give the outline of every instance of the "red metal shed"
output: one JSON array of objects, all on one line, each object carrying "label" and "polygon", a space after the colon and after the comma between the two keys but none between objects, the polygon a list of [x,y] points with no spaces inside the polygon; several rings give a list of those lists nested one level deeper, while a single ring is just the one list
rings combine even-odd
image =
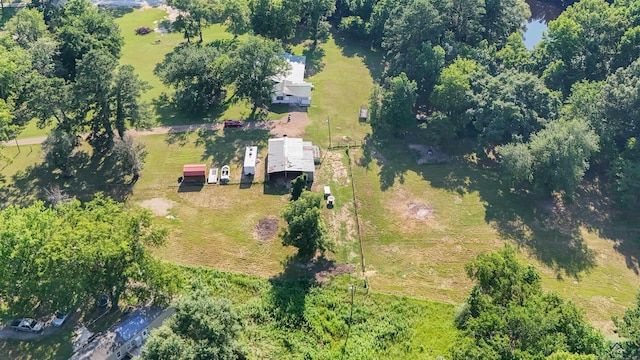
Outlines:
[{"label": "red metal shed", "polygon": [[206,164],[190,164],[188,165],[184,165],[183,170],[183,176],[185,181],[200,181],[204,182],[206,178]]}]

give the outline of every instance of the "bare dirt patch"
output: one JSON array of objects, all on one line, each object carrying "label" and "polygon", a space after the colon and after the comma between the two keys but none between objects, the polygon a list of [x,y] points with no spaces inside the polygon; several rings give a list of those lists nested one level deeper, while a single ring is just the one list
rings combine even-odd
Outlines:
[{"label": "bare dirt patch", "polygon": [[412,200],[407,204],[406,211],[406,215],[417,220],[425,221],[434,218],[434,213],[435,207],[432,205],[424,204],[414,200]]},{"label": "bare dirt patch", "polygon": [[[311,122],[307,115],[307,113],[302,111],[291,111],[290,113],[284,115],[280,120],[266,122],[270,125],[269,127],[270,133],[275,136],[280,137],[285,135],[289,137],[302,137],[305,133],[304,129]],[[289,114],[292,116],[289,121]]]},{"label": "bare dirt patch", "polygon": [[347,185],[351,183],[348,176],[348,172],[346,167],[342,160],[343,158],[343,151],[334,152],[336,151],[325,151],[324,157],[321,171],[328,172],[331,174],[331,180],[341,185]]},{"label": "bare dirt patch", "polygon": [[266,241],[273,238],[276,234],[278,230],[279,226],[279,220],[276,218],[264,218],[260,219],[254,228],[253,234],[255,238],[261,241]]},{"label": "bare dirt patch", "polygon": [[355,265],[351,264],[341,263],[343,264],[335,264],[324,270],[320,271],[315,274],[315,280],[319,283],[323,283],[329,280],[331,276],[336,276],[346,274],[352,274],[355,270]]},{"label": "bare dirt patch", "polygon": [[329,222],[329,230],[331,238],[337,241],[341,240],[348,243],[356,242],[357,236],[357,231],[352,200],[344,203],[340,210],[332,212]]},{"label": "bare dirt patch", "polygon": [[169,210],[176,204],[175,202],[164,198],[155,198],[151,199],[145,200],[138,204],[144,208],[151,210],[156,216],[165,216],[169,214]]}]

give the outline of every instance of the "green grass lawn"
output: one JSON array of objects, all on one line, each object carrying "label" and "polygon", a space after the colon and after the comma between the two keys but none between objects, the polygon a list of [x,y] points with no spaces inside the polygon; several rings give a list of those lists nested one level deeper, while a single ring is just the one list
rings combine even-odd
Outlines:
[{"label": "green grass lawn", "polygon": [[23,360],[67,360],[72,354],[73,329],[69,326],[65,326],[50,335],[41,337],[31,341],[3,340],[0,343],[0,358],[4,359]]},{"label": "green grass lawn", "polygon": [[[164,60],[165,56],[186,41],[181,33],[165,33],[153,32],[147,35],[136,35],[135,29],[142,26],[154,28],[163,21],[167,14],[165,10],[154,8],[152,9],[136,9],[117,18],[116,21],[125,40],[120,63],[132,65],[141,79],[149,83],[153,88],[143,95],[142,100],[147,102],[154,103],[154,109],[158,125],[190,124],[216,121],[223,118],[238,119],[247,118],[250,114],[250,104],[242,102],[231,106],[217,118],[196,116],[179,111],[166,106],[166,101],[160,99],[162,94],[172,95],[173,90],[165,86],[154,73],[155,66]],[[233,35],[225,31],[225,27],[219,24],[215,24],[203,29],[203,43],[224,39],[232,39]],[[282,117],[285,111],[280,107],[274,107],[268,116],[268,120]]]},{"label": "green grass lawn", "polygon": [[[314,89],[312,93],[312,106],[308,109],[309,116],[314,122],[306,128],[306,137],[324,147],[328,146],[329,131],[331,130],[332,146],[340,145],[353,140],[359,143],[370,130],[369,125],[358,121],[360,106],[368,108],[369,95],[374,83],[367,61],[374,64],[380,61],[380,57],[365,47],[354,45],[346,50],[337,44],[335,38],[331,37],[326,43],[320,45],[315,54],[300,46],[294,48],[295,54],[307,54],[307,63],[315,64],[319,71],[306,80],[314,84]],[[367,58],[361,57],[362,53],[367,54]],[[315,66],[309,64],[307,68]],[[329,118],[329,124],[325,121]]]},{"label": "green grass lawn", "polygon": [[[512,194],[491,169],[462,157],[446,165],[417,165],[408,144],[422,142],[419,131],[414,135],[364,149],[350,149],[348,158],[344,148],[323,152],[324,161],[318,170],[314,190],[319,192],[324,184],[330,185],[337,199],[335,209],[322,209],[331,235],[338,245],[334,260],[360,266],[360,257],[351,187],[354,180],[360,218],[367,277],[374,291],[456,304],[464,300],[471,286],[463,266],[481,252],[500,248],[506,241],[518,244],[524,259],[535,264],[543,275],[545,288],[559,293],[582,307],[590,321],[611,334],[611,315],[620,315],[625,307],[631,306],[639,288],[640,250],[635,240],[639,234],[633,222],[618,222],[589,194],[578,198],[565,214],[543,202]],[[158,220],[172,229],[167,246],[156,250],[156,256],[179,264],[198,265],[270,278],[283,271],[283,263],[294,250],[282,247],[276,235],[262,242],[254,236],[254,227],[262,218],[276,218],[289,197],[281,186],[264,186],[261,173],[251,185],[239,182],[244,145],[259,144],[263,160],[269,133],[261,130],[248,131],[160,135],[141,138],[149,152],[146,167],[134,187],[102,181],[93,167],[85,167],[86,174],[64,185],[80,194],[117,186],[123,199],[139,204],[150,200],[168,204],[168,216],[159,214]],[[329,118],[333,145],[362,140],[370,131],[370,127],[358,121],[358,108],[365,106],[379,63],[377,54],[356,44],[349,44],[333,37],[314,54],[307,53],[316,73],[308,79],[315,85],[305,138],[327,147]],[[153,25],[165,16],[162,10],[150,9],[127,12],[117,20],[126,39],[122,62],[134,65],[141,77],[155,86],[145,99],[151,100],[168,91],[153,74],[154,65],[183,40],[180,34],[134,35],[133,28]],[[49,184],[49,174],[30,172],[31,176],[13,176],[28,166],[41,162],[38,146],[17,148],[7,147],[2,151],[13,162],[2,165],[4,195],[16,201],[35,198],[42,187]],[[235,181],[226,186],[206,185],[201,188],[180,186],[177,181],[186,163],[231,164]],[[202,122],[174,112],[160,115],[159,121],[166,123]],[[205,42],[229,36],[220,26],[212,26],[205,31]],[[241,117],[248,112],[248,106],[236,105],[223,116]],[[303,54],[307,49],[300,44],[292,49],[297,54]],[[349,161],[355,164],[350,178]],[[449,308],[447,315],[453,311],[450,305],[437,304]],[[21,188],[12,187],[18,179]]]},{"label": "green grass lawn", "polygon": [[[580,205],[578,199],[564,214],[559,216],[544,212],[547,204],[509,194],[492,175],[493,171],[462,159],[451,164],[431,165],[417,165],[413,154],[407,145],[416,138],[389,142],[373,149],[352,151],[359,164],[353,170],[361,216],[367,274],[372,288],[380,291],[448,302],[459,303],[465,299],[472,284],[465,276],[464,265],[481,253],[499,248],[506,242],[518,244],[525,261],[534,263],[543,276],[543,286],[576,303],[585,310],[587,318],[608,335],[612,335],[611,316],[618,315],[633,304],[638,288],[638,256],[640,249],[636,241],[637,230],[609,218],[610,223],[580,218]],[[625,236],[610,234],[613,229],[620,229]]]}]

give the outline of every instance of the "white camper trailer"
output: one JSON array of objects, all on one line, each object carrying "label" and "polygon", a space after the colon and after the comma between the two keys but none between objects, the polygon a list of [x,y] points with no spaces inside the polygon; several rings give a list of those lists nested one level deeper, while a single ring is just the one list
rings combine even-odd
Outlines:
[{"label": "white camper trailer", "polygon": [[257,158],[257,154],[258,150],[257,146],[250,146],[246,148],[244,162],[243,172],[243,176],[254,176],[255,174]]}]

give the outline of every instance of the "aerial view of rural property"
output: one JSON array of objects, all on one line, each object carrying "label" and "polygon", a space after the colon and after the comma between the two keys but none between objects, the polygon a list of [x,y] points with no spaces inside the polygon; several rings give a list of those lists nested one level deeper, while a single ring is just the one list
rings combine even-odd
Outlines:
[{"label": "aerial view of rural property", "polygon": [[0,0],[0,360],[226,360],[262,359],[587,360],[640,359],[640,81],[640,0]]}]

